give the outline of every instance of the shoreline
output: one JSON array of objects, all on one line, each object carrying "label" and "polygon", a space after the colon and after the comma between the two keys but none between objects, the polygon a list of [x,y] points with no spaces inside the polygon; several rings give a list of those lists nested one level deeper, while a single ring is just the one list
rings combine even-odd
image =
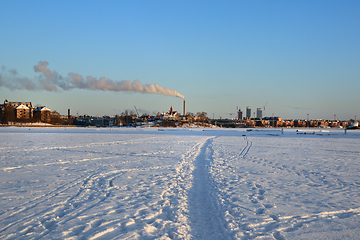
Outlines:
[{"label": "shoreline", "polygon": [[75,128],[79,126],[73,125],[0,125],[0,127],[48,127],[52,128],[56,127],[63,128]]}]

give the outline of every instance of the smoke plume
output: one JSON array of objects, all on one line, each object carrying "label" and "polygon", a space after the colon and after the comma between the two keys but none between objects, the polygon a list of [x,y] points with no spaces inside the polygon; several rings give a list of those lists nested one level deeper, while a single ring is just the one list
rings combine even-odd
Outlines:
[{"label": "smoke plume", "polygon": [[1,66],[0,81],[0,87],[5,87],[11,90],[19,90],[23,89],[30,90],[40,90],[53,91],[77,89],[84,89],[108,91],[124,91],[146,93],[159,94],[178,97],[184,99],[184,96],[179,93],[175,90],[163,87],[158,84],[141,84],[140,81],[136,80],[132,82],[127,80],[119,81],[114,81],[105,77],[97,78],[91,76],[83,77],[82,75],[75,73],[70,73],[65,77],[61,76],[58,72],[48,69],[47,67],[49,63],[46,61],[41,61],[36,65],[34,67],[34,71],[41,74],[35,79],[30,79],[26,77],[19,77],[17,71],[13,69],[8,70],[5,66]]}]

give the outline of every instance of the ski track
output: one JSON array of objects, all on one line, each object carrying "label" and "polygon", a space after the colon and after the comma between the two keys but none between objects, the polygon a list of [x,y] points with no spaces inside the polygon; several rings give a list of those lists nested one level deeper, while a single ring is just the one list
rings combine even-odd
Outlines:
[{"label": "ski track", "polygon": [[[0,231],[0,239],[43,239],[50,235],[56,238],[73,239],[71,238],[106,239],[119,238],[123,239],[144,238],[162,236],[171,239],[191,239],[191,229],[188,212],[188,193],[192,185],[192,175],[195,161],[203,161],[203,156],[198,160],[199,154],[203,155],[206,148],[203,147],[208,138],[202,138],[183,155],[177,166],[169,165],[145,168],[121,169],[108,172],[104,171],[90,172],[80,177],[75,178],[47,193],[25,202],[18,206],[5,210],[0,216],[0,222],[7,223]],[[124,174],[131,174],[142,175],[141,172],[150,177],[147,182],[145,176],[135,183],[122,186],[116,183],[117,178],[125,179]],[[168,151],[170,147],[157,151],[151,152],[153,156]],[[159,172],[165,170],[165,176],[158,174],[150,174],[154,171]],[[133,156],[149,156],[149,153],[131,155]],[[109,157],[101,157],[97,160],[103,160]],[[94,214],[91,209],[97,209]],[[60,150],[54,147],[53,151]],[[157,186],[161,188],[154,191]],[[160,196],[155,196],[157,191]]]},{"label": "ski track", "polygon": [[[80,150],[76,151],[67,149],[54,149],[52,150],[57,150],[65,152],[68,152],[76,154],[91,154],[91,157],[79,159],[66,160],[58,159],[57,161],[45,162],[41,164],[37,164],[25,165],[21,166],[7,167],[0,169],[0,170],[5,171],[21,168],[35,168],[43,166],[56,165],[62,165],[78,163],[89,161],[100,161],[113,158],[124,157],[124,158],[128,156],[128,154],[113,153],[109,152],[91,151]],[[165,151],[170,149],[170,147],[166,148],[161,151],[154,152],[150,154],[132,154],[132,156],[137,157],[141,157],[145,156],[148,158],[157,158],[159,154],[164,152]],[[100,155],[105,155],[103,154],[109,155],[111,156],[106,157]],[[95,157],[92,155],[96,155],[97,153],[100,157]],[[121,161],[124,163],[129,163],[130,161]],[[135,160],[131,160],[132,164]],[[166,158],[166,155],[165,157],[162,158]]]},{"label": "ski track", "polygon": [[164,210],[168,212],[167,214],[169,218],[177,223],[174,229],[175,231],[168,236],[172,239],[191,239],[191,233],[192,229],[191,220],[191,214],[189,217],[189,210],[192,206],[193,202],[189,200],[188,196],[191,191],[193,186],[194,176],[195,162],[201,153],[208,138],[205,138],[200,141],[186,153],[183,155],[182,160],[176,168],[176,174],[172,180],[172,184],[170,186],[167,190],[163,192],[162,196],[163,206],[165,207]]},{"label": "ski track", "polygon": [[[114,184],[114,180],[121,175],[127,172],[145,172],[162,169],[168,169],[172,166],[163,166],[159,167],[116,170],[108,173],[94,173],[88,176],[75,179],[42,196],[22,204],[21,206],[10,209],[3,213],[1,220],[2,222],[21,214],[25,216],[14,222],[12,222],[0,230],[0,237],[3,239],[16,239],[35,231],[35,236],[29,235],[29,239],[39,239],[44,237],[58,227],[64,225],[70,221],[83,215],[88,211],[93,208],[101,205],[106,199],[110,197],[113,191],[120,191],[125,189],[130,190],[129,186],[121,187]],[[75,194],[67,198],[65,201],[57,202],[51,199],[71,188],[78,188]],[[40,204],[42,206],[45,201],[56,203],[39,208],[43,210],[27,215],[25,214]],[[6,238],[2,233],[11,229],[22,229]],[[77,235],[72,232],[66,233],[65,236],[72,235]],[[139,188],[139,193],[146,192],[143,188]],[[105,220],[99,220],[98,224],[94,224],[99,226]],[[123,205],[121,204],[115,207],[115,210]],[[80,233],[79,228],[76,228],[75,232]],[[88,232],[97,232],[90,228]],[[108,212],[116,212],[116,210],[110,211]],[[147,183],[140,181],[145,185]]]},{"label": "ski track", "polygon": [[122,140],[118,141],[102,142],[95,142],[87,144],[80,145],[66,146],[58,147],[60,146],[46,147],[42,147],[24,148],[20,146],[18,146],[0,147],[0,151],[3,152],[9,151],[14,152],[29,152],[33,151],[54,150],[60,150],[73,149],[89,147],[89,148],[99,146],[109,146],[121,144],[124,145],[129,144],[140,143],[151,140],[155,139],[155,137],[147,137],[149,138],[144,138],[133,140]]},{"label": "ski track", "polygon": [[208,139],[201,149],[199,154],[194,161],[195,168],[193,172],[193,183],[188,195],[189,203],[189,213],[192,230],[191,232],[193,239],[230,239],[230,238],[224,225],[224,221],[221,210],[220,210],[217,197],[215,193],[213,184],[210,178],[209,167],[212,162],[213,149],[211,143],[213,139]]},{"label": "ski track", "polygon": [[[304,185],[313,186],[325,186],[326,189],[334,194],[345,192],[351,188],[358,188],[358,183],[349,183],[341,180],[334,175],[334,179],[328,179],[321,173],[314,171],[297,170],[288,168],[284,165],[274,164],[270,161],[266,159],[260,159],[247,156],[252,147],[252,142],[244,135],[245,145],[239,153],[227,159],[226,156],[231,156],[227,149],[222,149],[215,146],[214,160],[211,169],[211,175],[218,191],[220,206],[225,213],[224,221],[228,228],[232,239],[255,239],[262,238],[280,240],[286,240],[286,234],[295,231],[313,222],[321,221],[325,222],[331,219],[343,219],[355,216],[360,214],[360,207],[329,211],[325,211],[314,214],[294,215],[282,216],[278,214],[273,214],[271,210],[277,207],[275,202],[269,202],[266,196],[267,189],[262,186],[261,179],[256,180],[248,178],[249,173],[241,170],[241,164],[234,167],[233,161],[241,161],[245,163],[257,164],[280,175],[279,171],[285,171],[292,175],[295,174],[301,178],[304,182],[309,181]],[[247,196],[247,201],[240,199],[243,195]],[[251,174],[258,175],[255,172]]]},{"label": "ski track", "polygon": [[[50,159],[51,161],[41,163],[24,165],[8,166],[0,169],[0,170],[5,171],[22,168],[36,168],[44,166],[55,165],[62,165],[78,163],[89,161],[101,161],[107,159],[122,157],[124,158],[128,157],[129,153],[122,153],[104,150],[104,148],[100,148],[98,151],[94,150],[97,147],[113,147],[119,145],[123,145],[140,144],[145,142],[150,141],[155,139],[155,137],[149,137],[145,138],[142,138],[130,140],[113,141],[105,142],[94,142],[87,144],[75,145],[58,147],[34,147],[30,148],[10,147],[6,147],[0,148],[0,152],[7,152],[11,148],[11,154],[14,155],[18,152],[24,153],[28,152],[27,154],[41,155],[41,151],[59,151],[61,156],[70,156],[87,155],[90,157],[77,159],[71,159],[74,157],[70,157],[70,159]],[[167,147],[162,149],[162,150],[149,153],[130,153],[131,156],[137,157],[141,157],[145,156],[149,158],[157,158],[162,153],[171,149],[171,146]],[[0,160],[4,159],[6,155],[4,153],[4,156],[0,156]],[[129,163],[129,161],[121,161],[124,163]],[[105,154],[108,157],[104,157]],[[131,162],[135,162],[132,159]],[[95,157],[97,155],[100,157]]]}]

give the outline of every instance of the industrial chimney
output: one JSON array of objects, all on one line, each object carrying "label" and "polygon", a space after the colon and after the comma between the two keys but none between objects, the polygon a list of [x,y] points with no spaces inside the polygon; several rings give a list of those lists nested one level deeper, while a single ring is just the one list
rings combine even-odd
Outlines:
[{"label": "industrial chimney", "polygon": [[183,106],[183,114],[185,117],[186,113],[186,104],[184,99]]},{"label": "industrial chimney", "polygon": [[72,117],[71,116],[70,113],[70,109],[68,109],[68,118]]}]

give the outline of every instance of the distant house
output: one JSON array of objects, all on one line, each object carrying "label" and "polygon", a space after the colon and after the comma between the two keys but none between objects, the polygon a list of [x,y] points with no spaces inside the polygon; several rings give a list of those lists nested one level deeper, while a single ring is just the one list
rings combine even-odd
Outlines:
[{"label": "distant house", "polygon": [[9,102],[9,101],[5,99],[4,103],[0,105],[0,113],[4,113],[6,108],[13,108],[14,112],[13,116],[17,119],[25,119],[34,118],[40,121],[45,122],[50,122],[51,118],[51,110],[44,106],[33,108],[31,102]]},{"label": "distant house", "polygon": [[21,118],[30,118],[31,116],[31,109],[25,105],[23,104],[21,104],[15,107],[15,114],[16,118],[20,119]]},{"label": "distant house", "polygon": [[51,110],[48,108],[44,106],[40,106],[42,107],[37,107],[37,108],[33,110],[33,118],[40,120],[42,122],[50,122],[51,116]]},{"label": "distant house", "polygon": [[15,108],[16,107],[22,104],[26,106],[31,109],[32,107],[32,106],[31,102],[9,102],[9,101],[5,99],[4,102],[4,104],[0,105],[1,107],[12,106]]},{"label": "distant house", "polygon": [[32,116],[32,106],[31,102],[10,102],[5,99],[4,103],[0,105],[0,113],[2,113],[4,112],[6,107],[13,107],[14,109],[14,116],[19,119],[20,118],[31,118]]},{"label": "distant house", "polygon": [[175,120],[180,117],[179,116],[179,115],[177,111],[173,111],[173,108],[171,107],[168,113],[162,114],[162,116],[161,116],[163,120]]}]

